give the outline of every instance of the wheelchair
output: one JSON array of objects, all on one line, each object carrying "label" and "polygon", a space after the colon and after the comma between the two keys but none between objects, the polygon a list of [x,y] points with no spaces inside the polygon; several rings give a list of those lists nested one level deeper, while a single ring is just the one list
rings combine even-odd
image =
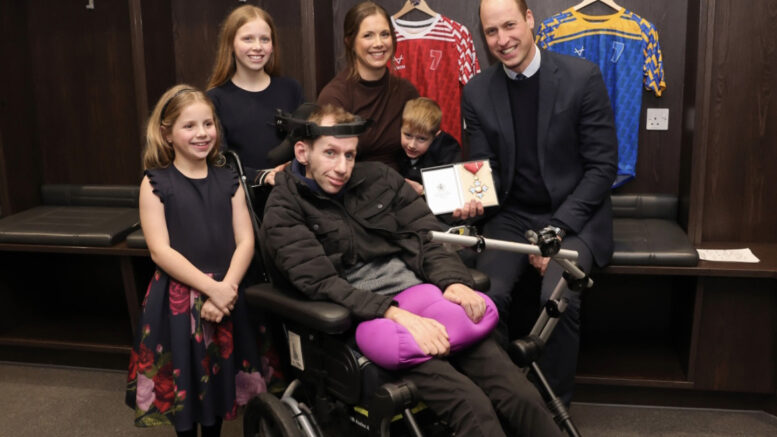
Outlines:
[{"label": "wheelchair", "polygon": [[[262,258],[258,250],[254,262],[260,277],[260,282],[244,288],[248,307],[265,310],[281,320],[288,350],[288,370],[293,378],[280,398],[270,393],[263,393],[250,401],[244,413],[243,428],[245,437],[317,437],[327,435],[403,436],[449,436],[444,425],[418,401],[415,387],[409,383],[400,381],[359,354],[353,342],[353,328],[350,311],[336,303],[310,300],[294,290],[280,289],[270,282],[269,271],[264,268]],[[228,162],[238,173],[248,204],[255,233],[258,237],[263,207],[270,188],[249,186],[239,158],[233,151],[226,151]],[[475,272],[478,289],[488,289],[488,278],[481,273]]]},{"label": "wheelchair", "polygon": [[[277,288],[270,281],[269,270],[264,268],[261,254],[257,253],[254,262],[260,269],[263,281],[245,288],[246,301],[249,307],[268,311],[282,321],[289,358],[289,370],[294,378],[279,398],[270,393],[262,393],[249,402],[244,413],[243,432],[245,437],[320,437],[328,435],[399,436],[451,436],[445,424],[422,404],[418,402],[417,390],[411,383],[397,379],[361,355],[353,342],[353,326],[349,310],[333,302],[313,301],[294,290]],[[234,152],[229,151],[225,154],[238,173],[248,204],[255,233],[258,237],[264,203],[269,192],[268,187],[249,187],[239,158]],[[489,279],[481,272],[470,270],[478,290],[488,290]],[[254,208],[261,203],[262,211]]]}]

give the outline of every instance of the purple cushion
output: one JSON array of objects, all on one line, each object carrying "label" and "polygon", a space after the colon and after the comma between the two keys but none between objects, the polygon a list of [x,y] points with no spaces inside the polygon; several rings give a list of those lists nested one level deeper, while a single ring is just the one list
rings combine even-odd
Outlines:
[{"label": "purple cushion", "polygon": [[[498,312],[492,301],[484,294],[477,292],[485,299],[486,309],[483,317],[477,325],[471,321],[462,307],[444,298],[440,289],[430,284],[421,284],[406,289],[394,298],[399,307],[420,316],[436,320],[445,326],[448,334],[452,353],[466,348],[486,337],[498,322]],[[362,353],[373,362],[382,367],[391,370],[406,368],[433,358],[423,353],[408,330],[402,326],[386,318],[380,318],[360,323],[356,330],[356,341]]]}]

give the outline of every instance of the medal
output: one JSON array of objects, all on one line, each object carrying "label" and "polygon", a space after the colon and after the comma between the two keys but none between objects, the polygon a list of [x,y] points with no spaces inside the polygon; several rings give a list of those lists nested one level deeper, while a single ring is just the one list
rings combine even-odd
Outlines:
[{"label": "medal", "polygon": [[474,178],[473,184],[469,188],[469,192],[474,196],[480,199],[484,198],[485,192],[490,188],[481,182],[478,177],[477,174],[484,164],[481,160],[477,162],[469,162],[462,164],[463,168],[473,174]]}]

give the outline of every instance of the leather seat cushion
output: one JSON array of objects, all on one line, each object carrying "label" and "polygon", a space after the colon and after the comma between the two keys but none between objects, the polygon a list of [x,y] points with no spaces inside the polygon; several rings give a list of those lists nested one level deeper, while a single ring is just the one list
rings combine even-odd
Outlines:
[{"label": "leather seat cushion", "polygon": [[649,219],[617,218],[613,220],[614,246],[614,253],[610,265],[642,265],[665,266],[696,266],[698,262],[698,254],[682,228],[673,221],[661,219]]},{"label": "leather seat cushion", "polygon": [[125,207],[75,206],[40,206],[0,219],[0,242],[10,243],[54,245],[94,246],[101,247],[110,246],[122,240],[128,233],[137,228],[139,221],[138,209]]},{"label": "leather seat cushion", "polygon": [[135,248],[147,248],[147,246],[142,229],[137,229],[129,234],[126,239],[128,247]]}]

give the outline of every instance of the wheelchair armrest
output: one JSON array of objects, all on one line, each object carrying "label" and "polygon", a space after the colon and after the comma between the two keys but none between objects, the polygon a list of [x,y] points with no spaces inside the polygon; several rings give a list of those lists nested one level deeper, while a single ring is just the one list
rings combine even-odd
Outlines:
[{"label": "wheelchair armrest", "polygon": [[490,287],[490,278],[484,273],[480,271],[470,268],[469,271],[474,281],[474,285],[473,289],[484,293],[488,291]]},{"label": "wheelchair armrest", "polygon": [[245,288],[246,299],[249,305],[258,307],[294,321],[310,328],[330,334],[337,334],[347,331],[351,325],[350,311],[344,307],[332,302],[317,301],[296,297],[276,288],[270,283],[261,283]]}]

